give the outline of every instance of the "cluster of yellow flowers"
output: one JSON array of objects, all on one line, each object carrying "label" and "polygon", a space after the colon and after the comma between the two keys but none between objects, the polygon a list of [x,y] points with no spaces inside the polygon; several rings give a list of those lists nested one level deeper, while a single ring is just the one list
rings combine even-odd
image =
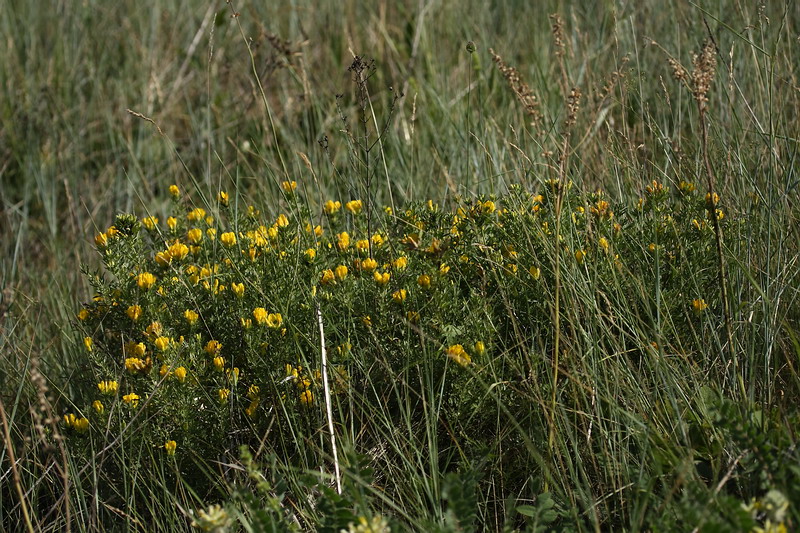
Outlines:
[{"label": "cluster of yellow flowers", "polygon": [[78,418],[74,413],[70,413],[65,415],[64,415],[63,419],[66,427],[71,428],[81,433],[86,432],[89,428],[89,421],[87,418],[83,417]]},{"label": "cluster of yellow flowers", "polygon": [[[98,416],[131,416],[131,410],[150,405],[176,416],[196,416],[199,409],[239,406],[255,424],[261,406],[276,400],[270,379],[292,385],[283,395],[302,406],[314,407],[318,374],[296,364],[298,356],[316,304],[327,314],[341,348],[336,355],[351,357],[350,340],[362,347],[378,339],[400,339],[399,328],[444,332],[438,361],[466,379],[485,364],[486,342],[496,345],[484,325],[459,324],[474,290],[490,296],[501,286],[512,292],[544,294],[552,274],[549,262],[536,260],[544,246],[559,246],[570,268],[582,275],[620,266],[625,242],[620,237],[628,212],[619,222],[610,203],[599,193],[566,195],[572,184],[552,179],[542,194],[519,194],[514,200],[491,197],[466,201],[450,212],[431,202],[400,210],[385,208],[377,221],[365,215],[372,207],[360,199],[328,200],[321,204],[320,220],[307,219],[298,199],[303,187],[288,179],[279,184],[285,201],[294,210],[266,221],[252,205],[236,214],[225,191],[216,192],[218,221],[202,207],[189,206],[182,215],[168,216],[164,227],[152,214],[134,221],[123,217],[94,239],[108,266],[123,264],[108,290],[78,312],[83,345],[91,360],[101,361],[102,376],[115,376],[121,381],[103,380],[96,385],[104,400],[94,399],[91,407]],[[638,217],[658,210],[653,219],[660,233],[651,246],[640,244],[638,250],[651,258],[668,259],[665,226],[677,224],[658,203],[668,197],[668,188],[656,181],[647,184]],[[719,196],[711,193],[705,200],[689,183],[678,186],[681,196],[694,199],[694,220],[687,230],[713,232],[701,212],[718,208]],[[575,227],[556,235],[553,215],[556,194],[562,194],[566,224],[571,220]],[[183,436],[161,432],[156,442],[167,453],[173,456]],[[74,415],[64,423],[79,432],[88,431],[89,420]],[[701,297],[690,301],[688,309],[700,315],[709,307]],[[186,202],[176,185],[169,188],[176,206]],[[363,341],[350,338],[352,332],[367,332]],[[117,246],[127,239],[140,239],[135,246]],[[128,248],[136,250],[127,261],[121,260]],[[112,409],[116,394],[123,409]],[[147,230],[138,235],[136,223]]]}]

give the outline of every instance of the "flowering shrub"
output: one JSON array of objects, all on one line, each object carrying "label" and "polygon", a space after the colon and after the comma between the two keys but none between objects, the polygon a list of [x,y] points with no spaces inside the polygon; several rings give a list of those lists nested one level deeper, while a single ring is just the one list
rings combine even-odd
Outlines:
[{"label": "flowering shrub", "polygon": [[[552,180],[536,195],[514,188],[507,196],[460,202],[449,211],[429,202],[393,212],[390,207],[368,215],[369,205],[359,199],[328,201],[314,214],[297,201],[295,181],[281,185],[290,198],[289,213],[268,219],[252,206],[240,214],[230,209],[228,194],[219,194],[218,213],[185,204],[176,187],[171,189],[175,212],[162,223],[157,217],[122,215],[95,239],[106,273],[92,277],[97,295],[77,312],[77,325],[91,368],[77,385],[82,398],[64,419],[75,439],[96,438],[105,441],[125,435],[169,458],[216,459],[246,443],[270,442],[290,460],[309,461],[303,440],[297,440],[293,424],[323,428],[318,308],[324,328],[334,409],[339,420],[368,425],[369,421],[350,412],[361,404],[344,398],[379,398],[389,406],[404,401],[388,393],[400,379],[415,381],[421,367],[437,392],[448,433],[469,437],[492,429],[494,422],[480,410],[490,390],[503,395],[511,411],[530,418],[531,404],[513,389],[549,375],[555,263],[560,262],[563,312],[579,321],[603,308],[608,327],[618,329],[625,356],[634,362],[650,351],[677,351],[671,344],[681,330],[711,328],[717,295],[715,272],[694,267],[713,262],[713,231],[705,199],[694,189],[648,185],[638,206],[612,206],[601,192],[586,194]],[[676,328],[646,339],[622,330],[615,317],[615,301],[641,313],[642,331],[652,329],[648,318],[656,286]],[[705,363],[684,338],[679,353],[696,365]],[[545,434],[546,421],[542,414],[531,430],[533,440]],[[557,195],[561,194],[561,235],[555,237]],[[722,224],[730,224],[716,200],[712,206]]]}]

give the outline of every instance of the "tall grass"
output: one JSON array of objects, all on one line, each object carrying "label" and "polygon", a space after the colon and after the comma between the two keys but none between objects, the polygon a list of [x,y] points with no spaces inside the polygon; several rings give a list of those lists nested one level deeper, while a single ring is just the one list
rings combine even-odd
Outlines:
[{"label": "tall grass", "polygon": [[[2,3],[0,70],[0,286],[0,400],[5,419],[0,464],[0,523],[5,530],[182,530],[215,522],[196,513],[216,502],[245,528],[337,528],[381,515],[397,528],[428,530],[551,528],[586,530],[733,530],[765,523],[774,489],[790,499],[785,525],[798,525],[796,432],[800,343],[797,183],[798,86],[796,47],[800,9],[793,1],[750,5],[735,1],[654,3],[452,2],[237,3],[215,5],[175,0],[148,3]],[[167,188],[176,182],[195,205],[216,213],[219,190],[230,191],[230,224],[236,230],[252,204],[269,219],[286,212],[293,223],[325,223],[324,201],[364,198],[369,234],[388,231],[406,208],[426,213],[422,202],[432,199],[442,214],[490,197],[511,211],[526,208],[519,190],[542,194],[556,206],[549,221],[559,240],[532,227],[510,225],[500,233],[527,261],[518,278],[507,278],[503,256],[479,276],[465,267],[452,272],[475,292],[451,323],[412,327],[390,340],[368,335],[359,325],[367,295],[322,306],[326,338],[349,339],[359,348],[346,362],[359,387],[333,397],[338,455],[332,455],[326,419],[283,406],[269,435],[232,436],[226,454],[206,455],[195,449],[179,468],[136,435],[148,431],[145,415],[116,438],[81,441],[64,428],[60,416],[89,406],[88,377],[96,374],[75,331],[75,310],[94,296],[93,278],[103,263],[90,241],[122,211],[161,217],[176,213]],[[602,225],[576,226],[575,208],[596,205],[598,188],[615,210],[623,268],[605,269],[591,257],[576,265],[575,250],[596,251]],[[461,382],[441,371],[441,341],[468,329],[496,339],[488,360]],[[717,191],[727,224],[724,238],[708,247],[716,221],[694,210],[680,182],[694,183],[697,198]],[[693,57],[706,42],[717,64],[702,107],[691,78]],[[316,319],[295,346],[305,368],[316,368],[319,348]],[[341,461],[343,494],[332,491],[333,460]],[[702,295],[712,311],[698,320],[690,303]],[[376,63],[353,76],[354,54]],[[525,270],[535,264],[548,283],[535,284]],[[706,226],[695,234],[684,231],[694,216]],[[295,196],[280,188],[285,179],[301,184]],[[285,301],[296,299],[300,286],[288,284]],[[383,205],[393,206],[395,218],[382,216]],[[248,443],[251,451],[240,455],[235,443]],[[432,306],[451,313],[444,298]],[[522,85],[508,82],[510,66]]]}]

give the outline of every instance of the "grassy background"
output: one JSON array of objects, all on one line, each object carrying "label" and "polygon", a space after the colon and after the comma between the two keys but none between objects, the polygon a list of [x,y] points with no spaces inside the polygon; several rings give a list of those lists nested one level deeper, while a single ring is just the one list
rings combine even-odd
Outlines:
[{"label": "grassy background", "polygon": [[[82,357],[69,332],[76,305],[93,295],[80,264],[99,265],[90,238],[119,212],[166,214],[168,184],[212,198],[219,189],[235,190],[239,199],[275,214],[283,207],[279,184],[285,178],[310,181],[312,174],[299,153],[308,156],[319,191],[309,201],[364,191],[361,168],[351,163],[354,138],[342,132],[344,116],[357,136],[357,93],[347,70],[356,54],[377,60],[370,86],[375,123],[388,125],[373,159],[375,201],[400,205],[430,198],[442,202],[483,193],[504,193],[511,183],[535,190],[556,172],[553,154],[559,151],[567,90],[576,85],[584,93],[574,135],[570,178],[587,191],[602,187],[613,201],[632,206],[652,179],[675,185],[682,179],[704,183],[697,112],[690,93],[671,77],[670,55],[689,67],[692,53],[711,34],[719,48],[718,70],[710,96],[710,151],[725,209],[746,222],[745,238],[729,243],[731,300],[735,311],[736,350],[742,354],[748,387],[742,405],[787,417],[797,399],[798,268],[797,145],[799,90],[797,53],[800,7],[797,3],[689,2],[443,2],[313,2],[209,4],[174,1],[96,3],[54,2],[48,5],[2,1],[0,61],[0,286],[1,397],[11,425],[11,440],[22,450],[24,441],[41,442],[39,408],[61,415],[65,405],[61,395]],[[490,46],[519,71],[539,100],[544,119],[541,133],[534,130],[490,59]],[[556,11],[565,19],[564,82],[547,15]],[[648,396],[628,382],[615,395],[646,410]],[[32,466],[28,470],[32,490],[59,477]],[[24,455],[31,465],[43,465],[49,452],[31,448]],[[3,501],[14,500],[3,451]],[[708,332],[709,351],[723,346],[721,329]],[[695,394],[700,384],[692,381],[677,388]],[[36,379],[40,372],[51,393],[47,399]],[[127,112],[128,108],[155,121],[163,134],[151,123]],[[464,49],[469,40],[477,46],[473,55]]]}]

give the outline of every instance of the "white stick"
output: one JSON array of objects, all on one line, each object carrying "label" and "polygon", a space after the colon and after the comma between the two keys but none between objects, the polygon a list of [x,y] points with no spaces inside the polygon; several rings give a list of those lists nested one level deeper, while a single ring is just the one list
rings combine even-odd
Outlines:
[{"label": "white stick", "polygon": [[332,405],[328,378],[326,349],[322,316],[319,304],[317,302],[316,309],[320,334],[321,352],[321,369],[325,399],[328,427],[330,434],[335,473],[337,493],[342,493],[340,472],[336,444],[332,412]]}]

